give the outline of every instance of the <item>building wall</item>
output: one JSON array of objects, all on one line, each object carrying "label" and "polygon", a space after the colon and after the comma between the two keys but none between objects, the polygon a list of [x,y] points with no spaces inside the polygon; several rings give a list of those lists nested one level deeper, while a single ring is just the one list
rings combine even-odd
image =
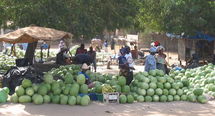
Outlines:
[{"label": "building wall", "polygon": [[178,39],[173,39],[169,38],[165,35],[161,34],[147,34],[149,35],[139,36],[139,48],[150,48],[150,44],[155,41],[159,41],[160,42],[162,46],[164,46],[167,51],[173,52],[177,52],[178,50],[178,45],[177,47],[178,41]]}]

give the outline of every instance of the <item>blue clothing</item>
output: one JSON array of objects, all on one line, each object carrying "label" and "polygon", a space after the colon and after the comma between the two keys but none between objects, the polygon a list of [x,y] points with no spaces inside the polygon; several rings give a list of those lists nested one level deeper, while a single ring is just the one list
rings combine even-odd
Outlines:
[{"label": "blue clothing", "polygon": [[124,68],[125,67],[121,65],[125,65],[127,62],[126,57],[124,56],[120,56],[119,58],[118,56],[119,66],[120,68]]},{"label": "blue clothing", "polygon": [[86,73],[80,72],[77,74],[83,74],[87,80],[90,78]]},{"label": "blue clothing", "polygon": [[23,50],[27,50],[28,44],[29,43],[24,43],[22,44]]},{"label": "blue clothing", "polygon": [[108,43],[106,41],[104,44],[105,47],[108,47]]},{"label": "blue clothing", "polygon": [[145,71],[149,72],[151,70],[155,70],[156,68],[156,60],[154,55],[149,55],[146,57],[145,66]]},{"label": "blue clothing", "polygon": [[44,49],[48,49],[49,45],[48,47],[48,44],[43,44],[40,46]]}]

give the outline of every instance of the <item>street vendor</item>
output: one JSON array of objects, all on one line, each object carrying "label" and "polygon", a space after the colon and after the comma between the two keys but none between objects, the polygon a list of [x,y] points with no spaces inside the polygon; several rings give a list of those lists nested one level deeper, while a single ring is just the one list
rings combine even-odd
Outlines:
[{"label": "street vendor", "polygon": [[162,70],[163,70],[164,73],[166,73],[166,67],[165,67],[167,64],[166,59],[165,61],[166,55],[165,53],[164,55],[164,50],[165,50],[163,46],[158,46],[157,49],[158,54],[156,56],[156,65],[157,69]]},{"label": "street vendor", "polygon": [[155,47],[151,47],[150,50],[150,56],[149,54],[146,58],[145,65],[145,71],[148,72],[151,70],[155,70],[156,68],[156,62],[155,55],[157,51]]},{"label": "street vendor", "polygon": [[61,51],[57,54],[56,59],[56,64],[64,65],[71,64],[71,59],[69,55],[67,54],[68,50],[68,49],[64,47],[65,48],[61,48]]},{"label": "street vendor", "polygon": [[126,52],[125,56],[128,63],[129,69],[127,80],[127,85],[129,85],[133,79],[133,70],[135,70],[134,65],[134,63],[131,52],[130,51],[130,47],[128,46],[125,47],[126,51]]},{"label": "street vendor", "polygon": [[62,40],[61,40],[58,46],[59,48],[59,50],[60,52],[62,48],[63,50],[66,46],[64,41]]},{"label": "street vendor", "polygon": [[82,70],[77,74],[83,74],[84,75],[86,79],[86,83],[84,84],[87,84],[89,88],[91,88],[95,85],[93,84],[95,83],[91,82],[90,78],[86,73],[86,71],[90,69],[90,67],[85,63],[84,63],[81,68]]},{"label": "street vendor", "polygon": [[[125,77],[127,77],[129,76],[129,62],[128,64],[127,60],[125,56],[126,54],[126,50],[127,49],[123,48],[121,49],[120,50],[120,54],[122,54],[118,57],[119,65],[120,72],[119,75],[121,75]],[[127,78],[126,79],[126,84],[128,84],[129,83]]]}]

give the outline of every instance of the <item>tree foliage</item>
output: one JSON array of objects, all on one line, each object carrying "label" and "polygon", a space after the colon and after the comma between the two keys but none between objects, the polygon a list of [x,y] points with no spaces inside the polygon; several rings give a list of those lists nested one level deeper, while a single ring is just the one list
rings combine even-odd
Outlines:
[{"label": "tree foliage", "polygon": [[136,6],[137,0],[2,0],[6,2],[5,7],[8,7],[9,16],[10,16],[7,20],[13,21],[13,26],[24,27],[33,24],[40,26],[44,26],[59,29],[73,33],[77,37],[83,35],[87,38],[89,38],[102,33],[104,29],[110,30],[114,30],[117,28],[127,28],[132,25],[133,25],[134,21],[133,17],[138,13],[137,7]]},{"label": "tree foliage", "polygon": [[111,31],[117,29],[115,28],[122,29],[120,28],[126,29],[138,31],[146,29],[151,30],[162,32],[169,32],[177,34],[185,33],[186,34],[191,34],[199,31],[204,33],[215,34],[215,22],[214,24],[215,16],[215,2],[212,0],[0,0],[0,25],[5,25],[7,21],[14,22],[12,26],[17,27],[24,27],[33,24],[47,27],[54,28],[73,33],[76,38],[80,37],[80,35],[84,35],[84,38],[91,38],[102,33],[105,29]]},{"label": "tree foliage", "polygon": [[169,32],[177,34],[185,33],[188,34],[192,34],[196,32],[201,32],[205,33],[214,34],[215,32],[215,22],[214,24],[215,16],[215,6],[215,2],[210,0],[143,0],[139,16],[138,14],[138,19],[140,22],[142,27],[143,26],[148,27],[157,31],[164,32]]}]

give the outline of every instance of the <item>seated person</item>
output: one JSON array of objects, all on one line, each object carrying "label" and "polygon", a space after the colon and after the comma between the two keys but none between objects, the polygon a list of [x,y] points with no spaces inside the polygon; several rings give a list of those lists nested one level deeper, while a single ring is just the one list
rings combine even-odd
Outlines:
[{"label": "seated person", "polygon": [[89,88],[92,88],[94,85],[94,83],[90,81],[90,77],[86,74],[86,71],[90,69],[90,67],[85,63],[84,63],[81,68],[82,69],[81,72],[77,73],[79,74],[83,74],[84,75],[86,79],[86,83],[84,84],[87,84]]},{"label": "seated person", "polygon": [[56,59],[56,64],[64,65],[69,64],[71,64],[70,58],[68,54],[67,55],[68,49],[66,48],[62,48],[60,52],[57,54]]}]

